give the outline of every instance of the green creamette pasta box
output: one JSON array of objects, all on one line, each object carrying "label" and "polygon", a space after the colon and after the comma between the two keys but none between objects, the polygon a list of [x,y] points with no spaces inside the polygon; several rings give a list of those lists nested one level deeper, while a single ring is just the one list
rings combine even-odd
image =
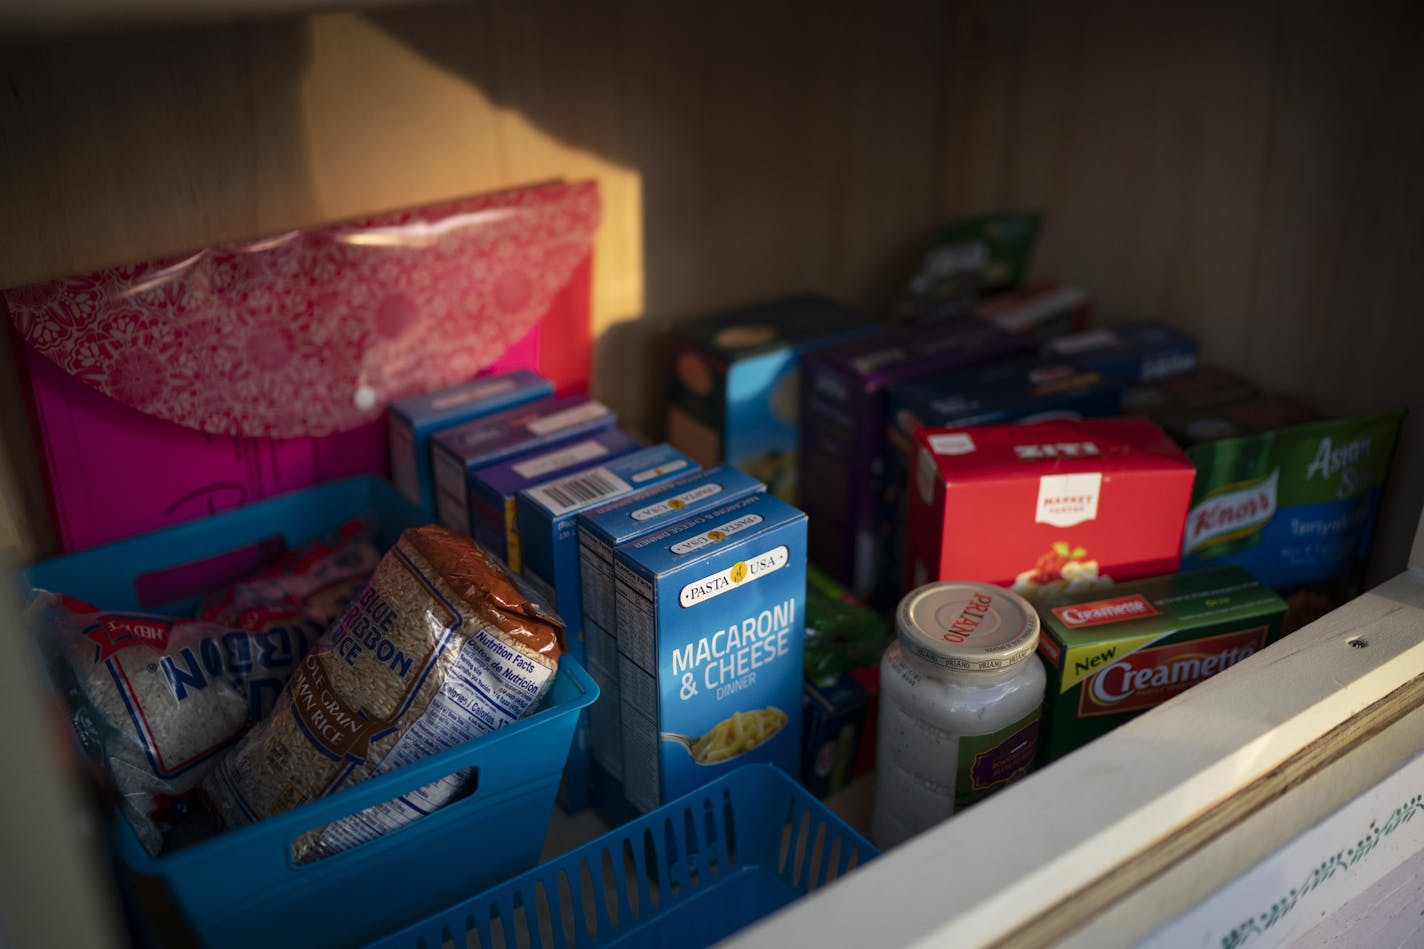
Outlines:
[{"label": "green creamette pasta box", "polygon": [[1036,602],[1042,629],[1038,649],[1049,677],[1040,740],[1040,760],[1046,764],[1259,651],[1280,636],[1286,602],[1240,567],[1218,567],[1140,580],[1080,594],[1049,597]]},{"label": "green creamette pasta box", "polygon": [[800,761],[807,520],[804,513],[768,494],[757,494],[709,511],[706,515],[619,547],[614,555],[617,581],[625,795],[635,807],[648,811],[745,763],[770,763],[797,777]]},{"label": "green creamette pasta box", "polygon": [[456,386],[391,402],[388,411],[392,479],[398,490],[418,506],[427,517],[433,517],[435,499],[431,468],[430,439],[435,432],[529,402],[553,395],[553,383],[531,371],[521,370],[482,377]]}]

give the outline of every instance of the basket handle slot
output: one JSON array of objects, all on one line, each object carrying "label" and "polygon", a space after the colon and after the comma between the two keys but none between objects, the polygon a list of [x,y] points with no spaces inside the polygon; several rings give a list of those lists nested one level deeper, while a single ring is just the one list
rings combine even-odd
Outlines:
[{"label": "basket handle slot", "polygon": [[828,850],[827,843],[827,826],[825,820],[817,820],[811,839],[811,844],[805,869],[807,874],[804,886],[805,892],[810,893],[825,883],[826,859]]},{"label": "basket handle slot", "polygon": [[564,939],[563,945],[584,945],[591,942],[591,937],[585,924],[580,905],[576,899],[566,870],[561,868],[554,877],[556,902],[561,929]]},{"label": "basket handle slot", "polygon": [[688,852],[685,863],[688,887],[693,890],[701,886],[703,874],[702,866],[711,856],[709,850],[713,843],[711,839],[703,839],[699,837],[693,810],[689,808],[683,811],[683,837],[686,843]]},{"label": "basket handle slot", "polygon": [[665,872],[667,892],[669,899],[674,899],[680,896],[686,887],[683,879],[685,862],[688,856],[685,849],[679,847],[673,822],[670,817],[662,820],[664,845],[663,858],[661,865]]},{"label": "basket handle slot", "polygon": [[618,849],[622,858],[621,863],[620,882],[623,888],[623,897],[630,921],[638,919],[647,905],[644,900],[645,884],[641,880],[641,871],[632,838],[625,836],[621,841],[621,845]]},{"label": "basket handle slot", "polygon": [[577,901],[582,909],[581,915],[586,925],[590,939],[598,939],[601,934],[609,934],[610,926],[595,884],[591,868],[587,859],[581,859],[578,863],[579,892]]},{"label": "basket handle slot", "polygon": [[621,865],[616,869],[612,850],[608,847],[602,847],[599,864],[600,887],[602,902],[612,928],[616,929],[628,922],[626,909],[626,894]]},{"label": "basket handle slot", "polygon": [[662,886],[665,875],[660,869],[662,861],[657,845],[656,835],[651,827],[644,827],[641,836],[643,844],[641,849],[635,848],[635,858],[641,860],[638,877],[640,897],[647,900],[647,904],[655,908],[662,903]]},{"label": "basket handle slot", "polygon": [[807,860],[810,836],[810,825],[811,817],[809,809],[801,808],[799,812],[799,819],[793,816],[794,833],[793,856],[790,864],[788,877],[793,886],[805,890],[805,877],[808,871]]},{"label": "basket handle slot", "polygon": [[140,607],[149,609],[203,595],[217,588],[251,575],[284,556],[288,549],[286,538],[281,535],[273,535],[248,544],[206,557],[136,575],[133,580],[135,598]]},{"label": "basket handle slot", "polygon": [[[322,821],[295,835],[289,842],[289,858],[298,868],[316,865],[326,860],[355,852],[420,824],[428,818],[472,796],[480,789],[480,766],[470,765],[456,769],[444,777],[433,780],[423,780],[417,785],[392,794],[389,798],[359,808],[344,816]],[[313,848],[302,846],[310,835],[346,821],[369,817],[378,822],[382,816],[383,811],[388,820],[401,822],[386,827],[384,832],[334,851],[319,847]],[[456,788],[434,804],[420,797],[421,793],[453,781]]]}]

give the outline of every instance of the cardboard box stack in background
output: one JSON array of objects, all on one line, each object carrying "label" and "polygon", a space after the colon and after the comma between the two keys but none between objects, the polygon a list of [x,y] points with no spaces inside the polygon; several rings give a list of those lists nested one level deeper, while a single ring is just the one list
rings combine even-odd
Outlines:
[{"label": "cardboard box stack in background", "polygon": [[524,451],[514,457],[472,469],[467,476],[471,535],[485,547],[503,559],[517,572],[522,572],[522,551],[518,533],[517,498],[519,492],[547,481],[588,468],[642,447],[638,439],[616,428],[609,428],[589,435],[556,441],[531,451]]},{"label": "cardboard box stack in background", "polygon": [[397,488],[429,518],[435,515],[435,492],[432,472],[430,440],[433,434],[466,422],[553,395],[553,384],[530,370],[515,371],[480,378],[440,390],[397,400],[389,406],[389,445],[392,479]]},{"label": "cardboard box stack in background", "polygon": [[875,329],[865,316],[822,297],[808,294],[783,298],[698,319],[675,327],[670,336],[671,383],[666,418],[667,440],[705,465],[732,463],[763,481],[783,499],[794,502],[800,390],[798,366],[803,354],[816,347],[867,334]]},{"label": "cardboard box stack in background", "polygon": [[1089,329],[1052,339],[1043,345],[1045,355],[1068,357],[1114,381],[1124,385],[1143,383],[1178,376],[1196,369],[1198,361],[1198,347],[1195,339],[1165,323],[1155,321],[1130,323],[1112,328]]},{"label": "cardboard box stack in background", "polygon": [[1091,310],[1091,301],[1087,293],[1080,288],[1051,282],[1043,282],[1024,289],[995,294],[980,301],[973,306],[974,314],[1006,330],[1026,337],[1036,344],[1043,344],[1060,337],[1087,329]]},{"label": "cardboard box stack in background", "polygon": [[538,448],[614,427],[614,413],[600,403],[582,395],[540,400],[442,431],[432,438],[431,452],[436,492],[436,512],[441,524],[472,535],[476,531],[470,477],[477,470]]},{"label": "cardboard box stack in background", "polygon": [[884,567],[887,525],[881,507],[886,490],[886,392],[894,383],[954,371],[1027,350],[1029,341],[973,317],[957,315],[939,319],[927,319],[910,326],[808,352],[802,361],[802,399],[799,465],[800,505],[809,515],[812,560],[862,598],[870,596]]}]

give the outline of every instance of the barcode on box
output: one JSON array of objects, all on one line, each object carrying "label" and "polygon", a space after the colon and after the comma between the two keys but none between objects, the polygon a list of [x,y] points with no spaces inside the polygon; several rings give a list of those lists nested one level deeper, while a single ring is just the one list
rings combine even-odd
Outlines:
[{"label": "barcode on box", "polygon": [[529,489],[528,494],[544,506],[556,517],[577,509],[585,507],[632,492],[632,486],[605,468],[598,468],[580,474],[569,476]]}]

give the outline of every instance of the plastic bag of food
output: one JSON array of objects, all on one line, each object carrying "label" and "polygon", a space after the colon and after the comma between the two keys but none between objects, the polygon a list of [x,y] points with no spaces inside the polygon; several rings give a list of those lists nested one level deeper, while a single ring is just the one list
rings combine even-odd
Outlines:
[{"label": "plastic bag of food", "polygon": [[[470,740],[516,720],[534,708],[553,682],[565,644],[563,624],[530,602],[503,565],[464,536],[434,525],[407,530],[381,561],[368,585],[301,663],[271,716],[227,755],[203,786],[219,819],[230,828],[261,819]],[[304,835],[294,847],[294,859],[305,862],[351,847],[408,823],[451,800],[460,791],[461,775],[452,776]]]},{"label": "plastic bag of food", "polygon": [[250,631],[271,631],[283,626],[308,635],[312,643],[343,612],[370,577],[381,557],[361,520],[351,520],[332,536],[319,538],[290,551],[278,561],[259,572],[208,595],[198,609],[199,618]]},{"label": "plastic bag of food", "polygon": [[146,849],[155,856],[163,847],[163,836],[183,811],[181,799],[203,780],[221,755],[275,701],[302,654],[306,641],[286,629],[255,633],[208,622],[138,613],[104,611],[76,599],[41,591],[30,606],[29,620],[50,657],[57,684],[67,696],[80,742],[108,770],[126,815]]}]

